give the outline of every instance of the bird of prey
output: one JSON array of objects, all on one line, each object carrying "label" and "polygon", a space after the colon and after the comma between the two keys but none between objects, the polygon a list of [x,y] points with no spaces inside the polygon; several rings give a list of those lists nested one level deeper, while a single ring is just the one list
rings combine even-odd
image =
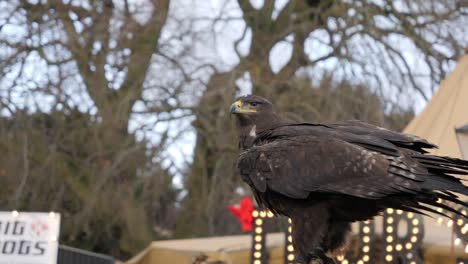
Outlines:
[{"label": "bird of prey", "polygon": [[417,136],[395,132],[363,122],[355,120],[331,124],[295,123],[286,121],[274,112],[273,106],[267,99],[253,95],[239,97],[230,107],[230,113],[235,115],[240,151],[237,164],[240,176],[251,188],[258,205],[275,213],[289,217],[292,221],[293,245],[296,251],[296,262],[307,263],[315,259],[324,263],[334,263],[333,259],[327,257],[325,253],[340,248],[344,242],[352,222],[370,219],[389,207],[417,213],[431,212],[438,213],[432,206],[438,206],[455,213],[459,213],[447,205],[438,203],[439,198],[467,206],[456,194],[468,195],[468,187],[462,184],[460,177],[468,174],[468,161],[454,158],[431,155],[425,150],[437,147]]}]

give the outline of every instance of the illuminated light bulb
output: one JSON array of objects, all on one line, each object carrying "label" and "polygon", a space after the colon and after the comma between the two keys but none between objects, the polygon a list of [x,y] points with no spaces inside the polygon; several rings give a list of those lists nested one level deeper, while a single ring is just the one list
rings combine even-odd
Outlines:
[{"label": "illuminated light bulb", "polygon": [[256,229],[255,227],[255,232],[257,233],[261,233],[262,232],[262,228],[261,227],[257,227]]},{"label": "illuminated light bulb", "polygon": [[267,213],[267,217],[271,218],[275,215],[270,211],[268,211]]},{"label": "illuminated light bulb", "polygon": [[413,225],[418,225],[419,224],[419,220],[417,219],[413,219],[412,221]]},{"label": "illuminated light bulb", "polygon": [[12,216],[16,218],[17,217],[19,216],[19,212],[15,210],[13,211],[12,212]]},{"label": "illuminated light bulb", "polygon": [[262,246],[261,244],[255,244],[254,248],[256,249],[254,250],[261,250]]},{"label": "illuminated light bulb", "polygon": [[290,226],[288,226],[288,232],[291,233],[292,231],[292,227]]},{"label": "illuminated light bulb", "polygon": [[390,245],[389,244],[386,248],[387,253],[388,252],[391,252],[393,249],[394,248]]},{"label": "illuminated light bulb", "polygon": [[341,264],[349,264],[348,260],[344,259],[346,260],[343,260]]},{"label": "illuminated light bulb", "polygon": [[459,238],[457,238],[454,240],[454,244],[457,246],[461,244],[461,239]]},{"label": "illuminated light bulb", "polygon": [[258,259],[259,258],[261,257],[261,253],[259,252],[255,252],[254,255],[254,257]]},{"label": "illuminated light bulb", "polygon": [[450,220],[447,222],[447,226],[450,227],[453,225],[453,222],[454,221]]},{"label": "illuminated light bulb", "polygon": [[266,218],[266,212],[265,211],[261,211],[260,213],[260,217],[264,218],[265,216]]},{"label": "illuminated light bulb", "polygon": [[344,260],[344,256],[343,255],[339,255],[338,257],[337,255],[337,260],[339,261],[343,261]]},{"label": "illuminated light bulb", "polygon": [[437,218],[437,223],[440,224],[443,222],[443,219],[440,217]]},{"label": "illuminated light bulb", "polygon": [[364,262],[368,262],[370,258],[368,255],[364,255],[363,258]]},{"label": "illuminated light bulb", "polygon": [[390,224],[394,223],[393,222],[393,218],[392,217],[388,217],[387,219],[387,223]]},{"label": "illuminated light bulb", "polygon": [[387,236],[386,240],[389,244],[390,243],[393,241],[393,237],[391,236]]},{"label": "illuminated light bulb", "polygon": [[416,262],[415,261],[411,261],[410,264],[416,264]]},{"label": "illuminated light bulb", "polygon": [[463,228],[466,229],[468,229],[468,224],[465,224]]},{"label": "illuminated light bulb", "polygon": [[388,214],[392,214],[394,210],[392,208],[388,208],[387,211]]},{"label": "illuminated light bulb", "polygon": [[263,221],[262,219],[256,219],[255,223],[257,224],[255,225],[262,225]]},{"label": "illuminated light bulb", "polygon": [[419,232],[419,228],[416,228],[416,227],[412,229],[413,234],[418,234]]},{"label": "illuminated light bulb", "polygon": [[256,242],[260,242],[262,239],[262,237],[257,235],[257,237],[256,235],[254,239]]},{"label": "illuminated light bulb", "polygon": [[390,255],[386,255],[385,259],[387,262],[391,262],[393,259],[394,258]]},{"label": "illuminated light bulb", "polygon": [[401,244],[397,244],[395,248],[397,251],[401,251],[402,249],[402,245]]},{"label": "illuminated light bulb", "polygon": [[367,243],[370,241],[370,237],[368,236],[364,236],[363,239],[364,242]]},{"label": "illuminated light bulb", "polygon": [[295,260],[294,259],[294,255],[293,254],[289,254],[288,256],[288,260],[291,261]]},{"label": "illuminated light bulb", "polygon": [[462,219],[458,219],[457,221],[457,225],[462,226],[464,222]]},{"label": "illuminated light bulb", "polygon": [[412,236],[410,240],[411,240],[412,244],[413,243],[417,242],[417,236]]},{"label": "illuminated light bulb", "polygon": [[466,215],[466,210],[462,210],[461,213],[464,215]]},{"label": "illuminated light bulb", "polygon": [[396,212],[399,216],[400,215],[404,212],[401,210],[396,210]]},{"label": "illuminated light bulb", "polygon": [[287,237],[288,242],[292,243],[292,236],[288,236],[288,239]]},{"label": "illuminated light bulb", "polygon": [[366,224],[370,224],[370,220],[366,220],[362,223]]},{"label": "illuminated light bulb", "polygon": [[366,226],[364,227],[363,228],[363,232],[365,233],[369,233],[370,232],[370,228]]},{"label": "illuminated light bulb", "polygon": [[437,203],[442,203],[442,199],[440,198],[438,198],[437,201]]},{"label": "illuminated light bulb", "polygon": [[257,210],[253,210],[255,211],[252,211],[252,215],[254,218],[258,217],[259,214]]},{"label": "illuminated light bulb", "polygon": [[369,246],[364,246],[362,250],[362,251],[366,253],[369,252],[370,249]]},{"label": "illuminated light bulb", "polygon": [[261,261],[260,260],[256,260],[255,259],[254,264],[261,264]]},{"label": "illuminated light bulb", "polygon": [[386,230],[388,233],[392,233],[393,231],[393,227],[389,226],[389,228],[388,226]]},{"label": "illuminated light bulb", "polygon": [[441,208],[437,208],[437,212],[442,212],[443,209]]},{"label": "illuminated light bulb", "polygon": [[410,217],[410,219],[414,217],[414,214],[411,212],[410,211],[407,215],[409,219]]},{"label": "illuminated light bulb", "polygon": [[405,248],[409,250],[410,249],[412,248],[412,244],[410,243],[406,243]]},{"label": "illuminated light bulb", "polygon": [[361,260],[360,260],[356,263],[359,264],[363,264],[365,263]]},{"label": "illuminated light bulb", "polygon": [[466,225],[461,229],[461,232],[462,234],[466,234],[468,229]]},{"label": "illuminated light bulb", "polygon": [[294,249],[292,245],[288,245],[287,249],[289,249],[287,250],[291,252],[294,251]]}]

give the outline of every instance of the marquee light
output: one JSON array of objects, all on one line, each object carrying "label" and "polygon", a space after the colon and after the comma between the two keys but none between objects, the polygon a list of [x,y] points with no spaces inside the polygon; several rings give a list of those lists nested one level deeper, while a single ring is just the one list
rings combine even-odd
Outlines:
[{"label": "marquee light", "polygon": [[360,264],[364,264],[373,263],[371,260],[375,258],[374,251],[375,253],[375,226],[374,221],[367,220],[369,221],[364,221],[359,223],[358,229],[359,231],[357,243],[357,248],[360,249],[356,252],[347,251],[346,256],[341,256],[336,259],[342,264],[349,264],[353,263]]},{"label": "marquee light", "polygon": [[[252,211],[253,223],[254,223],[252,235],[253,235],[252,241],[251,258],[251,264],[262,264],[267,263],[266,250],[266,234],[264,226],[264,222],[274,218],[274,214],[270,211],[267,211],[255,209]],[[295,259],[294,248],[292,244],[292,224],[290,219],[288,219],[287,226],[287,231],[285,235],[284,259],[284,263],[289,264],[293,264]]]},{"label": "marquee light", "polygon": [[[384,263],[393,263],[397,262],[407,264],[421,264],[422,262],[419,252],[424,234],[424,230],[423,219],[421,215],[390,208],[385,211],[383,218],[383,243],[382,248],[384,251],[382,257]],[[366,264],[380,262],[376,260],[375,251],[375,225],[374,221],[365,221],[359,223],[359,232],[357,242],[357,252],[348,251],[346,255],[337,257],[338,263],[343,264]],[[267,263],[266,246],[266,232],[264,226],[265,221],[274,217],[270,211],[263,211],[255,209],[252,213],[254,220],[254,226],[252,234],[252,243],[251,264],[262,264]],[[468,223],[463,217],[456,215],[452,215],[453,220],[446,223],[453,228],[456,236],[454,243],[457,245],[463,245],[465,252],[468,253]],[[290,264],[294,263],[295,258],[294,249],[292,242],[292,228],[291,219],[288,219],[285,235],[284,263]],[[404,237],[400,237],[398,233],[399,223],[406,222],[407,230]],[[461,208],[457,210],[466,216],[466,208]]]},{"label": "marquee light", "polygon": [[[455,238],[453,242],[456,246],[460,245],[464,246],[465,253],[468,253],[468,224],[465,220],[465,218],[457,214],[451,212],[447,212],[447,211],[441,208],[437,208],[437,211],[449,215],[451,215],[451,219],[446,222],[447,227],[452,228],[455,235]],[[466,207],[460,206],[448,201],[443,201],[439,198],[436,203],[443,203],[455,209],[463,215],[467,215]],[[442,217],[438,217],[437,223],[442,224],[444,221]]]},{"label": "marquee light", "polygon": [[288,218],[287,224],[287,228],[285,244],[285,249],[284,254],[285,258],[284,263],[289,264],[293,264],[295,259],[294,246],[293,248],[292,241],[292,222],[290,218]]},{"label": "marquee light", "polygon": [[[384,215],[383,228],[386,232],[383,233],[384,238],[383,247],[385,251],[383,255],[383,259],[384,263],[393,263],[397,262],[399,263],[418,264],[423,263],[418,251],[422,243],[424,227],[423,225],[422,216],[418,214],[406,213],[400,210],[395,210],[390,208],[385,211]],[[404,237],[400,237],[397,232],[400,222],[406,222],[408,231]]]},{"label": "marquee light", "polygon": [[[456,246],[460,245],[464,246],[464,249],[465,253],[468,253],[468,223],[465,218],[457,214],[452,213],[452,217],[453,221],[451,226],[455,236],[454,243]],[[461,213],[462,215],[466,215],[466,207],[462,207],[458,206],[458,208],[455,207],[457,211]]]},{"label": "marquee light", "polygon": [[261,264],[267,262],[266,255],[266,233],[264,229],[264,221],[268,219],[273,217],[273,213],[261,210],[255,209],[252,211],[253,223],[252,241],[251,258],[251,264]]}]

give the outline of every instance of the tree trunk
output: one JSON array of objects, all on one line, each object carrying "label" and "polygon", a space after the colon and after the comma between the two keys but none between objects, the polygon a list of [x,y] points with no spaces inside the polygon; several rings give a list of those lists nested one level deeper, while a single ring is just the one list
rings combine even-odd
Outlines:
[{"label": "tree trunk", "polygon": [[235,219],[231,217],[225,207],[230,203],[238,201],[233,196],[234,191],[240,182],[235,172],[235,164],[237,153],[236,136],[233,120],[229,118],[229,106],[235,98],[235,81],[239,73],[234,69],[233,71],[214,74],[210,80],[196,110],[196,119],[193,124],[196,130],[197,136],[193,163],[185,182],[188,193],[183,202],[183,208],[176,232],[178,236],[203,236],[226,233],[231,233],[238,229]]}]

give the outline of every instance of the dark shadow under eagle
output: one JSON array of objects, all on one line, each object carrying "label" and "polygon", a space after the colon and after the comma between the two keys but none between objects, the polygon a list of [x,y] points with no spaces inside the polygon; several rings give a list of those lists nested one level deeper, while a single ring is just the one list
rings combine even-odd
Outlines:
[{"label": "dark shadow under eagle", "polygon": [[456,193],[468,195],[468,188],[462,184],[459,175],[468,175],[468,161],[447,157],[443,157],[427,154],[426,150],[437,147],[420,137],[395,132],[359,121],[348,121],[332,124],[292,123],[283,120],[274,112],[272,104],[267,100],[258,96],[251,95],[238,98],[231,106],[230,113],[235,114],[241,152],[238,159],[238,167],[241,177],[251,188],[259,206],[267,208],[277,214],[285,215],[291,218],[293,229],[293,245],[297,253],[297,262],[306,263],[317,257],[326,263],[334,263],[323,253],[335,250],[343,245],[351,222],[372,218],[388,207],[419,213],[428,212],[439,213],[431,206],[441,206],[450,211],[456,212],[450,207],[437,203],[438,199],[448,200],[458,204],[467,205],[457,198]]}]

